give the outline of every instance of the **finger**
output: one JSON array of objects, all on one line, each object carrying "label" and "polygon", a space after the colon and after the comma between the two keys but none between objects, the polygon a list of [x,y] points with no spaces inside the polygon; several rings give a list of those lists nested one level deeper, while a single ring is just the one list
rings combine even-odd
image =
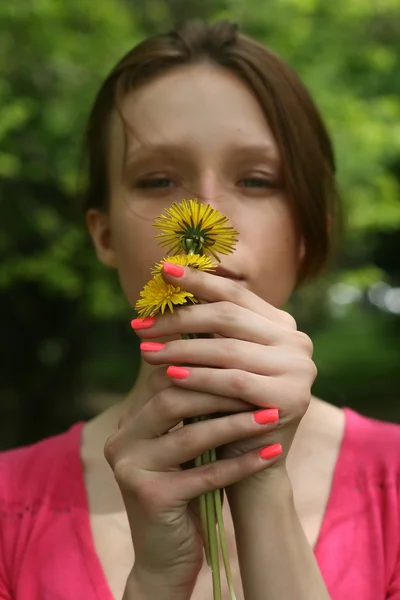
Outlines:
[{"label": "finger", "polygon": [[156,471],[162,471],[194,459],[210,449],[241,440],[259,436],[275,429],[278,421],[278,410],[267,410],[269,419],[276,419],[273,421],[260,423],[256,421],[255,415],[265,411],[242,413],[206,420],[186,425],[169,434],[164,436],[148,445],[143,459],[142,468]]},{"label": "finger", "polygon": [[282,454],[282,446],[279,444],[274,444],[266,448],[263,448],[264,456],[269,453],[272,458],[261,458],[259,450],[255,450],[238,457],[227,459],[217,461],[213,463],[180,472],[172,473],[167,474],[171,477],[170,481],[172,485],[176,485],[182,500],[188,501],[208,492],[227,487],[245,479],[250,476],[269,468],[279,461]]},{"label": "finger", "polygon": [[171,386],[154,395],[137,414],[126,420],[124,424],[129,430],[129,434],[137,439],[152,439],[166,434],[185,419],[220,413],[242,412],[251,410],[250,406],[242,400],[204,393],[203,389],[199,391],[186,390]]},{"label": "finger", "polygon": [[264,376],[237,369],[219,369],[189,366],[181,367],[170,366],[167,370],[171,375],[177,387],[233,398],[237,398],[256,406],[267,408],[279,408],[281,418],[291,414],[303,414],[308,406],[311,394],[311,386],[314,380],[316,371],[314,363],[310,359],[301,376]]},{"label": "finger", "polygon": [[132,326],[143,339],[161,338],[169,335],[186,334],[202,334],[211,332],[227,338],[234,338],[255,343],[276,345],[282,341],[284,335],[293,335],[293,331],[283,329],[280,325],[264,316],[257,315],[249,309],[241,307],[227,301],[223,301],[210,304],[198,304],[194,306],[183,306],[171,313],[166,313],[160,317],[155,318],[154,322],[151,326],[144,329],[140,328],[140,321],[132,320]]},{"label": "finger", "polygon": [[300,350],[295,348],[288,348],[284,346],[273,347],[230,338],[217,338],[212,340],[206,339],[177,340],[166,343],[163,347],[146,342],[142,342],[141,347],[143,357],[145,361],[152,365],[173,364],[201,365],[218,368],[225,368],[240,369],[263,375],[278,375],[290,371],[294,371],[297,363],[294,357],[301,361]]},{"label": "finger", "polygon": [[167,376],[165,367],[154,367],[147,379],[147,385],[144,397],[143,390],[139,393],[140,398],[138,402],[130,402],[121,416],[118,425],[118,429],[129,419],[136,416],[146,402],[158,393],[167,388],[173,386],[171,379]]},{"label": "finger", "polygon": [[262,299],[254,293],[244,287],[239,281],[235,281],[196,269],[187,267],[182,267],[183,273],[181,277],[175,277],[162,271],[163,277],[168,283],[181,286],[186,290],[193,293],[196,298],[209,302],[228,301],[248,309],[275,322],[288,329],[296,329],[296,322],[293,317],[286,312],[273,306]]}]

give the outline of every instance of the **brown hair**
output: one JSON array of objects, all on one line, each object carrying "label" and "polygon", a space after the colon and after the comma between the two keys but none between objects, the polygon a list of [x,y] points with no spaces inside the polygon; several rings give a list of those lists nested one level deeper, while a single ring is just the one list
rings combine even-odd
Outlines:
[{"label": "brown hair", "polygon": [[230,70],[242,79],[257,97],[278,145],[282,159],[283,180],[297,230],[305,242],[305,257],[298,275],[298,284],[320,273],[328,261],[343,225],[342,213],[335,178],[335,159],[330,139],[324,124],[305,86],[289,66],[269,49],[252,39],[239,33],[235,24],[225,21],[209,24],[199,21],[191,21],[168,33],[147,38],[127,53],[110,73],[99,90],[89,118],[85,139],[88,157],[88,182],[84,197],[84,210],[94,207],[107,209],[108,199],[107,160],[107,127],[110,115],[118,103],[118,99],[129,91],[175,67],[207,61]]}]

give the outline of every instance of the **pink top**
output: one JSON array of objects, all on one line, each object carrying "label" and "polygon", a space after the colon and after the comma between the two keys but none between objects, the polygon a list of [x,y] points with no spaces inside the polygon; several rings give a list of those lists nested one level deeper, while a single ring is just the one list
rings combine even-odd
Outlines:
[{"label": "pink top", "polygon": [[[83,423],[79,421],[66,432],[29,446],[0,453],[0,600],[114,600],[94,548],[89,521],[88,507],[80,455],[80,442]],[[315,552],[316,557],[331,596],[332,600],[400,600],[400,559],[399,495],[400,473],[400,426],[366,418],[345,407],[346,427],[336,467],[329,501]]]}]

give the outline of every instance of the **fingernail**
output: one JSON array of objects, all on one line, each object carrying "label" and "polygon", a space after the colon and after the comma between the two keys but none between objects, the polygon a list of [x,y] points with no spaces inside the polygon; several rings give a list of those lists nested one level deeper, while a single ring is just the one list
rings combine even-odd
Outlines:
[{"label": "fingernail", "polygon": [[182,266],[171,263],[165,262],[163,264],[163,271],[167,274],[171,275],[175,277],[182,277],[184,273],[184,269]]},{"label": "fingernail", "polygon": [[143,351],[157,352],[165,347],[165,344],[161,343],[153,342],[143,342],[141,343],[140,344],[140,350]]},{"label": "fingernail", "polygon": [[148,317],[143,319],[142,318],[138,318],[131,321],[131,327],[134,329],[146,329],[150,327],[154,324],[156,318],[152,317]]},{"label": "fingernail", "polygon": [[254,413],[254,417],[255,421],[259,424],[266,424],[275,422],[279,420],[279,413],[278,409],[274,408],[270,409],[267,409],[258,411]]},{"label": "fingernail", "polygon": [[170,377],[176,378],[179,379],[183,379],[187,378],[190,372],[189,369],[183,368],[184,367],[173,366],[169,366],[167,369],[166,374]]},{"label": "fingernail", "polygon": [[266,460],[271,459],[282,454],[283,450],[281,445],[282,444],[278,443],[264,448],[259,451],[259,454],[262,459]]}]

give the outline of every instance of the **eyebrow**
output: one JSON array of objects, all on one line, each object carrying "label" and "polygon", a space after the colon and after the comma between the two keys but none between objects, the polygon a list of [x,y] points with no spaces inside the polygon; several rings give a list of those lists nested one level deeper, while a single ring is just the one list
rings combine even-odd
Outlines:
[{"label": "eyebrow", "polygon": [[279,161],[279,155],[277,147],[270,143],[259,143],[257,144],[234,144],[232,147],[233,151],[238,153],[242,152],[243,153],[250,156],[262,156],[270,160]]},{"label": "eyebrow", "polygon": [[164,143],[154,144],[148,143],[141,145],[138,147],[128,149],[126,156],[128,161],[138,159],[146,158],[148,156],[157,155],[172,155],[183,154],[187,155],[189,150],[189,146],[185,144],[181,144],[177,143],[173,144],[169,143]]},{"label": "eyebrow", "polygon": [[[180,143],[161,143],[153,144],[149,143],[135,148],[128,149],[126,156],[127,163],[129,162],[150,157],[153,155],[182,156],[187,157],[193,150],[192,146],[186,142]],[[238,154],[240,153],[249,157],[258,157],[260,156],[273,162],[279,162],[279,156],[276,149],[272,144],[266,143],[251,144],[235,143],[229,147],[229,151],[233,154]]]}]

